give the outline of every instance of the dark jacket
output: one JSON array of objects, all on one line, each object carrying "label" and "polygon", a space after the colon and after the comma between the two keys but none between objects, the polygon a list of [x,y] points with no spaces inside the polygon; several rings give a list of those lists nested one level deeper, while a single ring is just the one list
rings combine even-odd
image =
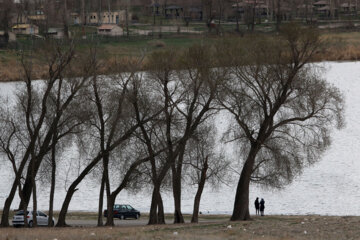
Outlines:
[{"label": "dark jacket", "polygon": [[259,200],[257,197],[254,203],[255,205],[256,210],[257,209],[259,209],[260,203],[259,205]]},{"label": "dark jacket", "polygon": [[264,211],[265,207],[265,201],[262,199],[260,202],[260,211]]}]

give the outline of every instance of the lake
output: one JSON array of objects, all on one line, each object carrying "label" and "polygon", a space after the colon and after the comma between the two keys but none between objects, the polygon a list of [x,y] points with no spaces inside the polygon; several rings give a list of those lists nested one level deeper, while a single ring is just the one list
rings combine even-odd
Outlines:
[{"label": "lake", "polygon": [[[360,215],[360,205],[358,201],[360,197],[360,94],[360,62],[345,62],[337,63],[333,62],[320,64],[326,69],[326,79],[338,87],[344,93],[346,102],[345,117],[346,127],[339,131],[334,130],[332,136],[333,141],[331,146],[318,163],[305,169],[303,174],[295,179],[293,183],[280,190],[272,190],[264,189],[254,186],[250,187],[250,212],[254,214],[253,203],[256,197],[264,198],[266,202],[265,214],[286,214],[297,215],[310,214],[333,215]],[[237,176],[233,183],[228,186],[224,185],[214,188],[207,186],[203,194],[199,211],[212,214],[218,213],[231,214],[235,195],[236,184],[238,179]],[[90,176],[79,186],[80,190],[76,192],[70,205],[70,210],[77,210],[96,211],[98,206],[98,198],[99,184],[92,181]],[[145,190],[136,194],[125,192],[119,194],[116,203],[127,203],[143,212],[148,212],[150,207],[151,190]],[[9,191],[14,176],[8,165],[0,164],[0,208],[2,207]],[[65,178],[64,173],[59,173],[54,208],[59,211],[66,192],[64,184]],[[182,197],[182,208],[184,213],[192,213],[195,190],[190,187],[184,190]],[[46,210],[48,206],[48,185],[39,186],[38,201],[39,209]],[[173,212],[172,191],[163,191],[165,212]],[[0,94],[11,96],[15,88],[15,83],[0,83]],[[222,126],[226,125],[225,117],[219,117],[217,125]],[[68,159],[76,159],[76,155],[69,151],[66,155]],[[16,208],[20,199],[16,199],[11,208]]]}]

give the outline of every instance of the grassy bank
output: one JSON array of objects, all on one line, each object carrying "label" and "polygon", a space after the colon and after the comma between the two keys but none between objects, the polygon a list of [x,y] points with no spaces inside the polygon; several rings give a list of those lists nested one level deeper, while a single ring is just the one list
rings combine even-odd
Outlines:
[{"label": "grassy bank", "polygon": [[226,220],[220,220],[214,223],[188,224],[153,226],[114,227],[88,228],[56,228],[18,229],[10,228],[0,229],[0,240],[11,240],[20,239],[27,240],[34,239],[43,240],[64,239],[68,240],[91,239],[106,239],[110,240],[115,239],[255,239],[280,239],[284,240],[291,239],[324,239],[328,240],[337,239],[359,239],[360,229],[359,230],[360,217],[311,216],[267,216],[263,217],[254,217],[252,221],[240,222],[230,222]]},{"label": "grassy bank", "polygon": [[[102,63],[102,74],[109,73],[108,65],[122,58],[129,58],[147,55],[155,51],[163,49],[175,49],[179,51],[196,43],[213,43],[223,38],[212,35],[178,35],[174,34],[168,35],[164,34],[162,38],[158,38],[158,36],[141,36],[126,38],[107,38],[80,40],[76,42],[77,53],[82,54],[86,52],[90,45],[96,45],[99,59]],[[338,32],[322,30],[321,36],[328,43],[322,51],[317,53],[315,61],[333,61],[356,60],[360,59],[360,32],[336,31]],[[0,50],[0,81],[18,81],[21,77],[22,68],[19,63],[19,50],[11,49],[6,50]],[[42,78],[46,73],[46,64],[41,62],[41,58],[35,50],[32,60],[34,68],[34,78]],[[234,34],[227,34],[226,37],[236,42],[241,36]],[[261,37],[261,34],[270,34],[268,33],[258,33],[257,37]],[[25,44],[30,44],[24,40],[21,41]]]}]

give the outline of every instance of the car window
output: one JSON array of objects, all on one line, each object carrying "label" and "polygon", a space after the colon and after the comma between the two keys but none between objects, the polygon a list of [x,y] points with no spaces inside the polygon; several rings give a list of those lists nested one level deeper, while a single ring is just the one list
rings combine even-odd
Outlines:
[{"label": "car window", "polygon": [[116,205],[115,204],[114,209],[119,209],[120,207],[120,205]]},{"label": "car window", "polygon": [[129,205],[127,205],[127,209],[130,210],[134,209]]},{"label": "car window", "polygon": [[[24,215],[24,211],[19,211],[14,215],[19,216],[23,216]],[[27,216],[29,213],[29,211],[27,211]]]},{"label": "car window", "polygon": [[48,216],[44,213],[40,211],[39,210],[38,215],[43,217],[47,217]]},{"label": "car window", "polygon": [[126,206],[122,205],[121,208],[122,211],[126,211],[126,209],[127,211]]}]

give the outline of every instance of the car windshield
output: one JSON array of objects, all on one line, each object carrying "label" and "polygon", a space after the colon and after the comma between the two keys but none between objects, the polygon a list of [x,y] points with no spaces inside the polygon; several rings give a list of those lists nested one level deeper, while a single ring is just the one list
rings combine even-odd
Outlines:
[{"label": "car windshield", "polygon": [[[23,216],[24,215],[24,211],[22,210],[23,211],[18,211],[16,214],[16,216]],[[27,216],[29,213],[29,211],[27,211]]]}]

